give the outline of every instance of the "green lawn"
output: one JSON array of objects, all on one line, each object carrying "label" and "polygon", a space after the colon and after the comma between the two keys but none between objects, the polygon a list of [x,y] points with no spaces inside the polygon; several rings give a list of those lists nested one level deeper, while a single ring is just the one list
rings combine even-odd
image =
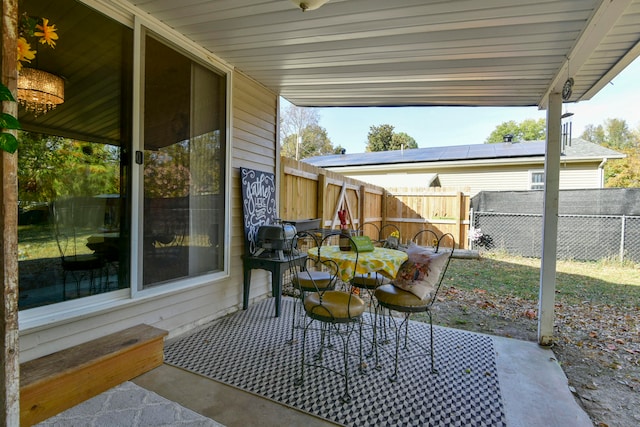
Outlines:
[{"label": "green lawn", "polygon": [[[20,260],[31,260],[45,258],[55,258],[60,256],[60,252],[52,229],[50,225],[47,224],[43,225],[27,225],[18,227],[18,251]],[[86,232],[84,233],[78,233],[75,237],[77,252],[78,254],[85,253],[93,253],[86,245],[87,239],[93,232]],[[73,237],[69,236],[69,245],[73,244]]]},{"label": "green lawn", "polygon": [[[623,264],[613,261],[585,262],[557,260],[556,295],[557,300],[570,304],[585,302],[632,307],[637,307],[640,302],[640,265],[628,263]],[[490,294],[510,296],[537,301],[539,289],[541,259],[516,257],[503,254],[485,253],[479,260],[459,259],[452,259],[442,287],[454,286],[463,290],[484,290]]]}]

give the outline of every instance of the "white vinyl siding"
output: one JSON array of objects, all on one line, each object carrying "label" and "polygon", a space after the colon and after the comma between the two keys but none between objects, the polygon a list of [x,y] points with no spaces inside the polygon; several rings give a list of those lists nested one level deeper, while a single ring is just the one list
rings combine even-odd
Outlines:
[{"label": "white vinyl siding", "polygon": [[[231,208],[233,235],[231,243],[231,266],[230,271],[238,288],[229,293],[230,300],[227,305],[231,307],[238,302],[242,303],[243,274],[241,257],[244,249],[243,207],[241,195],[241,185],[239,177],[239,167],[250,168],[276,174],[276,131],[278,100],[276,95],[240,72],[234,72],[233,119],[233,163],[231,167],[232,179],[232,201]],[[265,297],[271,290],[269,273],[263,270],[254,270],[251,277],[250,300]]]},{"label": "white vinyl siding", "polygon": [[409,187],[407,186],[426,188],[440,185],[434,185],[434,173],[425,174],[419,173],[415,174],[407,173],[402,173],[400,174],[372,175],[359,175],[356,179],[379,186],[388,188],[393,187]]},{"label": "white vinyl siding", "polygon": [[[472,196],[481,191],[523,191],[531,189],[531,176],[530,171],[544,172],[543,158],[538,162],[531,162],[518,165],[504,165],[440,166],[436,163],[425,164],[425,168],[407,169],[399,186],[425,187],[417,183],[423,183],[423,177],[436,173],[442,188],[447,189],[469,192]],[[601,188],[599,165],[600,159],[591,162],[571,163],[563,162],[560,171],[560,189],[576,189]],[[390,173],[384,165],[380,165],[381,171],[366,170],[362,172],[350,167],[348,172],[343,172],[338,168],[326,168],[352,178],[357,179],[387,188],[397,187],[398,183],[389,179]]]},{"label": "white vinyl siding", "polygon": [[603,186],[601,172],[598,168],[599,163],[595,162],[590,163],[568,164],[562,164],[560,171],[560,189],[587,189],[602,188]]},{"label": "white vinyl siding", "polygon": [[515,167],[504,166],[493,168],[460,168],[444,170],[443,173],[439,173],[440,182],[443,188],[451,188],[468,189],[472,195],[484,190],[489,191],[506,191],[515,189],[520,190],[528,189],[528,176],[525,170]]}]

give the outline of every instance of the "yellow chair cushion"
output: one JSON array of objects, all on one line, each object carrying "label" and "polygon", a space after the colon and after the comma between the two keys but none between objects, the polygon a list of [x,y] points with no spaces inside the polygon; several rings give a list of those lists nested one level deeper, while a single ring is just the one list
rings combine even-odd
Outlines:
[{"label": "yellow chair cushion", "polygon": [[329,272],[323,271],[308,270],[306,271],[301,271],[294,274],[291,280],[293,286],[298,289],[309,292],[320,291],[332,288],[334,284],[331,274]]},{"label": "yellow chair cushion", "polygon": [[377,273],[370,274],[356,274],[352,281],[351,280],[352,285],[359,288],[374,289],[381,285],[390,283],[390,279],[387,278]]},{"label": "yellow chair cushion", "polygon": [[322,293],[311,293],[305,299],[304,303],[305,309],[308,314],[329,319],[342,320],[352,319],[362,315],[365,310],[366,306],[363,300],[357,296],[343,291],[330,291]]},{"label": "yellow chair cushion", "polygon": [[406,307],[416,309],[425,307],[430,303],[430,299],[421,299],[412,293],[399,288],[391,284],[387,284],[381,286],[376,289],[374,294],[377,301],[384,306],[401,307]]}]

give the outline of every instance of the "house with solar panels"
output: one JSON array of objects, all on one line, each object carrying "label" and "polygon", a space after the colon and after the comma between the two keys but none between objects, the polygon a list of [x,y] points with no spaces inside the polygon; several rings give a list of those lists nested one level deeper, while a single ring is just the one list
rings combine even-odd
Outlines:
[{"label": "house with solar panels", "polygon": [[[468,192],[472,196],[483,191],[542,190],[544,186],[545,141],[526,141],[489,144],[478,144],[421,148],[415,149],[320,156],[304,159],[307,163],[339,173],[346,176],[387,188],[411,187],[426,188],[440,187]],[[591,189],[604,187],[604,166],[608,160],[624,158],[624,154],[578,138],[574,138],[562,145],[560,176],[560,189]]]}]

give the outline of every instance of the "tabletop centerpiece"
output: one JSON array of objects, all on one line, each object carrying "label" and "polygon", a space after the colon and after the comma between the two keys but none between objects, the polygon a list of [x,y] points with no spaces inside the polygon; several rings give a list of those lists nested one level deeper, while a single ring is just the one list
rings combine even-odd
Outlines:
[{"label": "tabletop centerpiece", "polygon": [[346,209],[342,209],[338,211],[338,215],[340,222],[340,231],[339,246],[341,251],[351,251],[350,237],[351,233],[347,226],[347,213]]}]

